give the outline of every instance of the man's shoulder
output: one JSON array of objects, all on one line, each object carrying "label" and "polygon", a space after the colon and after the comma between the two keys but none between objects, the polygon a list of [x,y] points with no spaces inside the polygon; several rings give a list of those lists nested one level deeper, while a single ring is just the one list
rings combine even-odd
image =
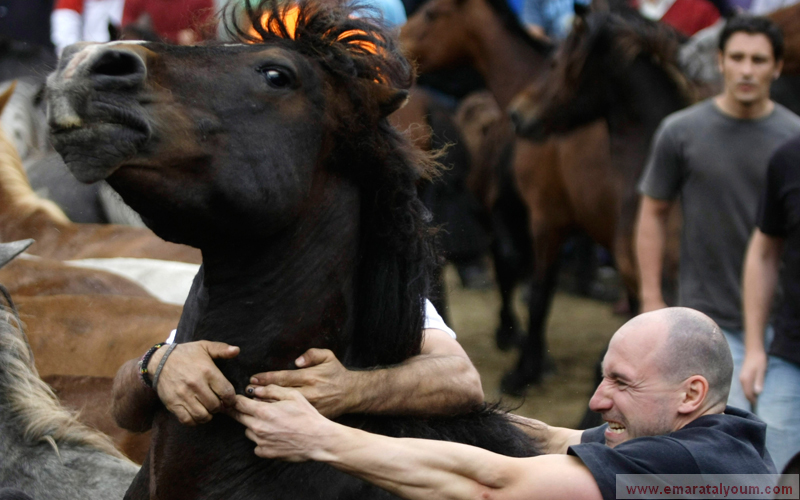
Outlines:
[{"label": "man's shoulder", "polygon": [[707,131],[709,125],[709,121],[715,113],[713,102],[709,98],[686,108],[674,112],[663,119],[660,126],[661,134],[676,139],[698,137]]},{"label": "man's shoulder", "polygon": [[714,107],[713,100],[709,98],[694,104],[688,107],[672,113],[663,119],[663,127],[666,128],[691,126],[695,124],[699,126],[703,125],[709,114],[714,113]]},{"label": "man's shoulder", "polygon": [[[677,431],[673,432],[669,436],[679,440],[703,467],[705,473],[744,473],[748,471],[763,473],[774,473],[774,465],[766,449],[765,440],[767,425],[752,413],[733,407],[727,407],[724,413],[707,415],[698,418]],[[719,462],[716,458],[722,456],[735,456],[738,460]]]},{"label": "man's shoulder", "polygon": [[776,122],[779,122],[779,126],[787,128],[786,132],[796,133],[800,133],[800,116],[799,116],[784,106],[779,103],[774,103],[775,109],[774,107],[773,117]]}]

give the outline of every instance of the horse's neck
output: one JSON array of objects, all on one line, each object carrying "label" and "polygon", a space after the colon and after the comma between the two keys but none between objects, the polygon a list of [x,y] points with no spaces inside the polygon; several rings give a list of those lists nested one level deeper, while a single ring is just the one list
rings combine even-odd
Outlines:
[{"label": "horse's neck", "polygon": [[355,190],[338,194],[323,204],[307,203],[309,208],[291,228],[262,241],[244,240],[238,244],[228,243],[218,248],[203,248],[203,270],[185,307],[179,330],[179,340],[216,340],[241,347],[241,353],[233,363],[220,363],[228,377],[239,390],[254,373],[274,369],[286,369],[294,366],[293,361],[309,347],[329,348],[342,357],[347,355],[346,346],[353,329],[355,292],[354,288],[359,235],[359,203]]},{"label": "horse's neck", "polygon": [[685,96],[680,86],[678,70],[674,68],[675,75],[672,75],[670,69],[658,66],[648,60],[637,60],[631,66],[631,70],[624,75],[625,85],[617,85],[617,92],[621,92],[617,102],[624,104],[611,107],[609,119],[609,124],[613,133],[618,126],[634,126],[645,131],[649,138],[665,117],[683,107],[687,104]]},{"label": "horse's neck", "polygon": [[630,185],[633,186],[640,175],[648,153],[653,135],[658,126],[665,117],[681,108],[686,104],[681,90],[676,82],[668,72],[648,61],[637,61],[632,66],[625,79],[630,85],[619,99],[626,104],[611,109],[608,120],[612,143],[612,154],[617,157],[615,163],[628,166],[624,170],[631,179]]},{"label": "horse's neck", "polygon": [[481,10],[471,17],[474,21],[470,27],[473,43],[471,50],[474,66],[483,77],[489,90],[493,95],[501,109],[505,110],[516,95],[546,70],[547,54],[532,46],[519,35],[508,30],[499,17],[487,2],[478,2],[475,8]]}]

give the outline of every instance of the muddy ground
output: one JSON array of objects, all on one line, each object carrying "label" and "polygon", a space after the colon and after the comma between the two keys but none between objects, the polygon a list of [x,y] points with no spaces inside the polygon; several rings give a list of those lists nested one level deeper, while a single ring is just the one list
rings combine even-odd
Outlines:
[{"label": "muddy ground", "polygon": [[[576,426],[586,410],[593,388],[594,366],[609,339],[626,318],[612,314],[613,304],[557,292],[548,322],[547,335],[549,351],[556,364],[556,373],[538,386],[531,388],[525,399],[503,396],[503,401],[513,407],[520,407],[514,412],[544,421],[551,425],[572,427]],[[494,346],[494,333],[498,325],[499,295],[495,287],[485,290],[472,290],[461,288],[455,268],[449,267],[446,273],[446,283],[449,296],[450,323],[458,335],[458,339],[480,372],[484,391],[488,401],[497,401],[501,396],[498,389],[500,379],[505,371],[513,367],[517,357],[515,352],[501,352]],[[527,314],[520,293],[517,293],[516,307],[523,325],[527,325]]]}]

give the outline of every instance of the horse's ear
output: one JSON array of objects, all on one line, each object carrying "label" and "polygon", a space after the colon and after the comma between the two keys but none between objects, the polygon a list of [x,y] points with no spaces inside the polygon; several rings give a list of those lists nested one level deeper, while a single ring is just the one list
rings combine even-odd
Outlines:
[{"label": "horse's ear", "polygon": [[397,89],[378,83],[373,83],[371,86],[371,92],[377,103],[382,117],[387,116],[404,106],[408,102],[409,94],[408,90]]},{"label": "horse's ear", "polygon": [[16,81],[15,79],[1,95],[0,93],[0,113],[2,112],[5,106],[13,94],[16,86]]}]

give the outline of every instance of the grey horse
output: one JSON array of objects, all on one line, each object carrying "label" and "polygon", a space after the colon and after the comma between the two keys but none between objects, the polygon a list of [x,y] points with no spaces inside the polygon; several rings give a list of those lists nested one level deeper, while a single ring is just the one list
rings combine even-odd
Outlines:
[{"label": "grey horse", "polygon": [[[40,379],[34,366],[33,357],[15,310],[0,306],[0,490],[6,498],[27,498],[18,494],[23,493],[37,500],[106,500],[121,499],[138,470],[138,466],[124,458],[115,448],[108,437],[78,422],[75,416],[62,407],[50,388]],[[33,240],[0,244],[0,267],[22,252]]]}]

